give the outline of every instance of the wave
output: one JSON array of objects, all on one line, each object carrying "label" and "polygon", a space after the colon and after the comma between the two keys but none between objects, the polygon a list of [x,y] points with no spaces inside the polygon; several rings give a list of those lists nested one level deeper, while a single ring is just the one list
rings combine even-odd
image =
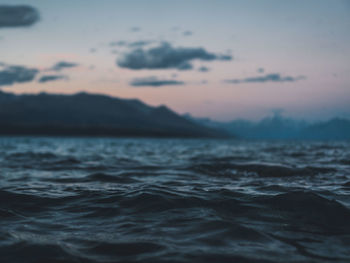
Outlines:
[{"label": "wave", "polygon": [[54,159],[58,158],[58,156],[50,152],[38,152],[29,151],[25,152],[16,152],[8,154],[5,157],[6,160],[11,160],[9,161],[16,160],[14,161],[27,160],[47,160]]},{"label": "wave", "polygon": [[88,253],[94,253],[106,255],[119,257],[138,256],[151,253],[159,252],[166,248],[166,246],[160,244],[149,242],[127,242],[111,243],[103,242],[95,245],[88,249]]},{"label": "wave", "polygon": [[348,188],[350,188],[350,181],[347,182],[341,185]]},{"label": "wave", "polygon": [[79,169],[78,165],[81,164],[81,160],[78,159],[72,156],[61,155],[57,155],[53,153],[49,152],[38,152],[29,151],[25,152],[19,152],[7,154],[4,158],[7,167],[12,168],[17,168],[39,170],[43,170],[60,171],[70,169]]},{"label": "wave", "polygon": [[281,177],[304,176],[313,176],[321,174],[331,173],[335,173],[336,169],[329,167],[319,167],[309,166],[298,168],[300,167],[293,167],[282,165],[271,164],[253,163],[242,163],[244,164],[222,162],[214,163],[197,164],[189,168],[195,171],[203,174],[215,176],[225,176],[230,177],[246,175],[256,175],[262,177]]},{"label": "wave", "polygon": [[287,192],[289,193],[280,194],[260,200],[257,199],[256,202],[263,204],[267,207],[272,208],[277,213],[283,213],[280,215],[289,217],[289,220],[293,220],[295,224],[299,224],[300,227],[305,228],[306,225],[319,227],[325,233],[334,231],[341,233],[350,233],[350,209],[349,209],[337,201],[328,199],[322,196],[312,192],[300,191]]},{"label": "wave", "polygon": [[57,197],[52,197],[34,194],[24,193],[17,193],[9,191],[4,190],[0,190],[0,200],[5,200],[7,201],[0,204],[0,209],[7,211],[16,211],[20,214],[25,213],[30,213],[41,212],[47,209],[56,209],[58,206],[63,205],[77,197],[73,196]]},{"label": "wave", "polygon": [[0,251],[1,259],[4,262],[32,263],[50,262],[61,263],[92,262],[87,259],[82,258],[68,252],[69,250],[64,245],[56,244],[48,244],[36,243],[28,241],[22,241],[9,245],[0,247]]},{"label": "wave", "polygon": [[138,182],[137,180],[132,178],[127,174],[110,174],[99,172],[101,173],[97,173],[89,174],[86,176],[74,176],[76,177],[69,176],[53,178],[47,178],[44,180],[48,181],[60,183],[76,183],[97,182],[113,183],[122,184],[130,184]]},{"label": "wave", "polygon": [[349,262],[350,210],[349,200],[350,172],[348,165],[350,143],[344,143],[344,147],[332,143],[296,142],[248,142],[221,140],[91,139],[45,138],[16,139],[6,138],[6,147],[0,149],[0,220],[0,262],[61,262],[108,263],[113,262],[244,262]]}]

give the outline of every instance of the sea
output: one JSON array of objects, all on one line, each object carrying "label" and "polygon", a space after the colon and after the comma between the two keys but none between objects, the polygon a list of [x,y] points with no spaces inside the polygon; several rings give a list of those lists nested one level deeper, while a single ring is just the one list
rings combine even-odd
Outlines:
[{"label": "sea", "polygon": [[0,262],[8,263],[119,262],[283,262],[350,262],[350,141],[259,141],[199,139],[85,138],[0,137]]}]

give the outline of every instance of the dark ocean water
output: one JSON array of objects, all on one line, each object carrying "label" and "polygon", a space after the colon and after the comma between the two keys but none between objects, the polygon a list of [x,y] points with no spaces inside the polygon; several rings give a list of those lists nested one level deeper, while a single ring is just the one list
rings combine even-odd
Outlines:
[{"label": "dark ocean water", "polygon": [[0,262],[208,262],[350,262],[350,142],[249,142],[230,140],[132,139],[21,138],[0,138]]}]

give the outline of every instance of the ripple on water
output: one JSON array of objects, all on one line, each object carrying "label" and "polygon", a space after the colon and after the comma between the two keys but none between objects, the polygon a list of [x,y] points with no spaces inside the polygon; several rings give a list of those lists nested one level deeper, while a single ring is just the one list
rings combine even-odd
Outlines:
[{"label": "ripple on water", "polygon": [[0,262],[218,262],[350,262],[350,169],[348,161],[350,154],[350,142],[250,142],[223,140],[135,139],[20,138],[2,138],[0,153]]}]

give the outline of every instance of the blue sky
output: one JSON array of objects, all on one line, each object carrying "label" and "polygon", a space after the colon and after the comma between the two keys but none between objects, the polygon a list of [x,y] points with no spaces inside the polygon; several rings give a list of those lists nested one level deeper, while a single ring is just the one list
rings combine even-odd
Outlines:
[{"label": "blue sky", "polygon": [[[5,64],[0,70],[6,73],[11,66],[20,66],[37,70],[35,77],[29,81],[0,83],[1,90],[22,93],[52,92],[57,93],[72,93],[83,91],[107,94],[124,98],[138,98],[152,105],[165,104],[179,113],[189,112],[196,116],[225,120],[240,118],[257,119],[264,117],[276,109],[283,109],[286,116],[311,120],[326,119],[336,116],[350,117],[350,0],[312,0],[280,1],[276,0],[214,1],[158,1],[66,0],[54,1],[40,0],[34,1],[0,0],[0,5],[29,5],[40,13],[40,20],[30,26],[16,27],[2,27],[0,18],[0,63]],[[54,70],[54,65],[60,62],[72,63],[76,66]]]}]

